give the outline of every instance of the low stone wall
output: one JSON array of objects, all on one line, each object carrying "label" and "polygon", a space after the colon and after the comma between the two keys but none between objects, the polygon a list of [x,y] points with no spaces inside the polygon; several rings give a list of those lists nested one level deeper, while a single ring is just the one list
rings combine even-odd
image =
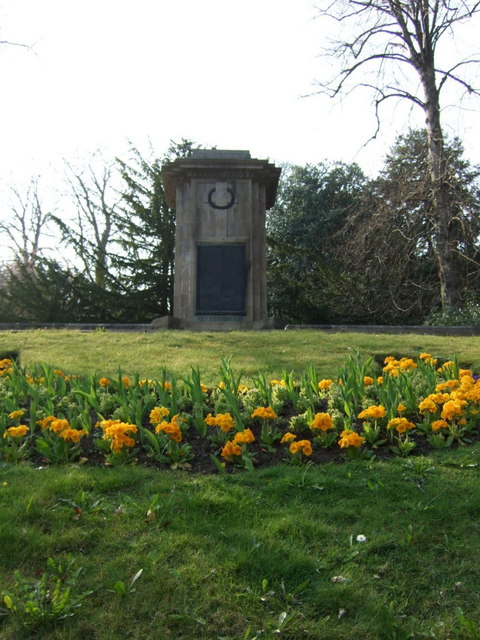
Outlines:
[{"label": "low stone wall", "polygon": [[91,323],[19,323],[0,323],[0,331],[5,330],[16,331],[42,329],[60,329],[67,330],[90,331],[103,330],[125,332],[131,331],[136,332],[154,331],[156,329],[150,324],[113,324]]},{"label": "low stone wall", "polygon": [[413,325],[311,325],[287,324],[284,330],[319,330],[332,333],[345,332],[379,334],[419,334],[430,335],[453,336],[471,336],[480,335],[480,326],[435,326]]},{"label": "low stone wall", "polygon": [[[480,335],[480,326],[446,326],[438,327],[417,325],[325,325],[285,324],[278,320],[272,321],[270,325],[260,328],[264,330],[313,330],[334,333],[342,333],[399,334],[415,334],[449,336],[475,336]],[[150,324],[106,323],[0,323],[0,331],[13,331],[50,329],[86,331],[148,332],[177,329],[176,323],[158,322],[154,321]],[[220,331],[224,330],[220,325],[218,329],[213,329]]]}]

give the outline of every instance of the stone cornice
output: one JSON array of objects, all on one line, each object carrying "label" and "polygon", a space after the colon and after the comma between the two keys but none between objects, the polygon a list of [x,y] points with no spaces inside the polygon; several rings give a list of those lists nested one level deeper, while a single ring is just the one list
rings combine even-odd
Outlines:
[{"label": "stone cornice", "polygon": [[163,166],[162,173],[168,206],[175,210],[176,202],[176,187],[194,179],[213,179],[220,181],[247,179],[266,187],[266,205],[269,209],[274,203],[281,169],[265,160],[245,158],[215,158],[192,157],[188,158],[180,158]]}]

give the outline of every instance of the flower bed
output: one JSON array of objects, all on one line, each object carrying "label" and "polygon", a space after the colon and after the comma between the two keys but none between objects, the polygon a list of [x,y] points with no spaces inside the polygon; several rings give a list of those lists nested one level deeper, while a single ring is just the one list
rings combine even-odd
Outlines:
[{"label": "flower bed", "polygon": [[456,360],[440,363],[429,354],[423,353],[416,359],[388,356],[381,365],[373,359],[363,359],[351,353],[333,379],[320,379],[313,367],[307,368],[298,380],[286,371],[280,380],[270,380],[259,374],[249,386],[242,382],[242,376],[234,372],[227,359],[221,362],[218,385],[208,387],[202,383],[200,371],[193,367],[189,376],[177,379],[164,370],[156,380],[125,377],[121,372],[115,378],[67,375],[58,370],[42,366],[28,371],[7,358],[0,360],[0,458],[6,461],[31,461],[36,464],[61,464],[69,462],[113,465],[138,463],[201,471],[247,469],[285,461],[295,464],[344,458],[369,458],[387,455],[402,455],[470,443],[479,438],[480,383],[472,371],[460,368]]}]

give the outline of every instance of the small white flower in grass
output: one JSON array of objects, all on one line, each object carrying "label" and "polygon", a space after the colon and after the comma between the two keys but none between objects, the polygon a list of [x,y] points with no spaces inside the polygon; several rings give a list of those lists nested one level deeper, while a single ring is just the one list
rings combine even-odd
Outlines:
[{"label": "small white flower in grass", "polygon": [[366,536],[362,534],[358,534],[360,535],[357,535],[356,540],[357,542],[362,543],[366,542],[367,540]]},{"label": "small white flower in grass", "polygon": [[335,576],[331,578],[331,581],[335,583],[342,583],[347,581],[347,579],[345,577],[341,576]]}]

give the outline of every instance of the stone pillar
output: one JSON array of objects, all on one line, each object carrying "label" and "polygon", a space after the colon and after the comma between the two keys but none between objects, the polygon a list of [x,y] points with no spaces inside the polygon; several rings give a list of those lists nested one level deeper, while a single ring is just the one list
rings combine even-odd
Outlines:
[{"label": "stone pillar", "polygon": [[247,151],[197,150],[189,157],[166,164],[162,170],[168,205],[176,210],[176,229],[174,295],[174,315],[176,326],[192,329],[234,329],[262,328],[268,326],[266,296],[266,256],[265,213],[274,203],[280,173],[280,169],[264,160],[253,159]]}]

